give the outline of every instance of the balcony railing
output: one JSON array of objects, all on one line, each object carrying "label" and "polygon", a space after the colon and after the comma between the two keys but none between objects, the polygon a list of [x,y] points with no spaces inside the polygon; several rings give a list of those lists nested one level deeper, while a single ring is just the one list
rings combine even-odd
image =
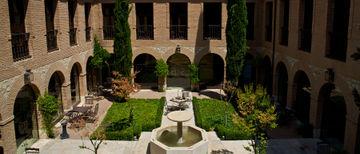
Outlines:
[{"label": "balcony railing", "polygon": [[77,30],[77,28],[71,28],[69,32],[70,41],[70,45],[73,46],[77,44],[76,34]]},{"label": "balcony railing", "polygon": [[264,28],[266,29],[265,36],[265,40],[269,42],[273,41],[272,40],[272,26],[269,26],[269,25]]},{"label": "balcony railing", "polygon": [[46,36],[47,40],[47,44],[48,52],[54,51],[58,49],[57,42],[57,35],[58,31],[56,30],[50,30],[52,31],[47,31]]},{"label": "balcony railing", "polygon": [[329,32],[329,35],[328,40],[329,38],[328,45],[328,50],[326,54],[326,56],[330,58],[339,60],[344,61],[346,60],[347,41],[347,34],[344,32]]},{"label": "balcony railing", "polygon": [[85,32],[86,37],[85,35],[86,38],[87,43],[88,42],[91,41],[91,27],[86,27]]},{"label": "balcony railing", "polygon": [[170,39],[174,39],[185,40],[187,39],[187,25],[171,25],[170,28]]},{"label": "balcony railing", "polygon": [[280,44],[282,45],[286,45],[287,47],[288,43],[288,27],[281,27],[281,35]]},{"label": "balcony railing", "polygon": [[311,51],[311,45],[312,37],[311,30],[309,29],[300,29],[299,34],[299,49],[304,51],[309,52]]},{"label": "balcony railing", "polygon": [[12,48],[13,60],[14,62],[17,61],[28,58],[30,58],[28,45],[29,37],[29,33],[12,33],[11,38]]},{"label": "balcony railing", "polygon": [[154,29],[153,25],[138,25],[136,29],[137,35],[137,39],[146,40],[152,40],[154,39],[154,35],[153,30]]},{"label": "balcony railing", "polygon": [[204,27],[204,40],[213,40],[211,39],[217,40],[221,40],[221,25],[208,25]]},{"label": "balcony railing", "polygon": [[114,38],[114,26],[110,25],[111,26],[107,25],[105,26],[103,26],[103,34],[104,40],[113,40]]}]

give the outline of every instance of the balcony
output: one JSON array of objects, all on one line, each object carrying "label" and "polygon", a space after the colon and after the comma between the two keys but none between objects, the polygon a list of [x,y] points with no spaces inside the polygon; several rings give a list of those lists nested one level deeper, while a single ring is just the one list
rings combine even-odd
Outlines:
[{"label": "balcony", "polygon": [[171,25],[170,28],[170,39],[175,40],[187,40],[187,25]]},{"label": "balcony", "polygon": [[137,39],[142,40],[152,40],[154,39],[154,35],[153,31],[154,29],[153,25],[138,25],[136,29]]},{"label": "balcony", "polygon": [[113,40],[114,38],[114,26],[110,25],[112,26],[107,25],[105,26],[103,26],[103,34],[104,40]]},{"label": "balcony", "polygon": [[299,49],[304,51],[306,52],[310,52],[311,50],[311,45],[312,37],[311,30],[309,29],[300,29],[299,32]]},{"label": "balcony", "polygon": [[85,35],[86,38],[86,42],[92,41],[91,40],[91,27],[86,27],[85,32],[86,37]]},{"label": "balcony", "polygon": [[288,27],[281,27],[281,31],[279,32],[281,32],[280,37],[281,35],[280,44],[283,45],[287,46],[288,44]]},{"label": "balcony", "polygon": [[204,27],[204,40],[221,40],[221,25],[208,25]]},{"label": "balcony", "polygon": [[29,33],[12,33],[11,38],[12,48],[13,60],[14,62],[28,58],[30,58],[28,45],[29,37]]},{"label": "balcony", "polygon": [[343,32],[329,32],[328,43],[328,49],[326,53],[326,57],[342,61],[346,61],[347,40],[347,33]]},{"label": "balcony", "polygon": [[72,46],[77,45],[77,41],[76,36],[77,28],[71,28],[69,32],[70,44]]},{"label": "balcony", "polygon": [[53,51],[58,50],[57,41],[57,35],[58,31],[56,30],[50,30],[52,31],[47,31],[46,35],[47,41],[47,46],[48,52],[52,52]]}]

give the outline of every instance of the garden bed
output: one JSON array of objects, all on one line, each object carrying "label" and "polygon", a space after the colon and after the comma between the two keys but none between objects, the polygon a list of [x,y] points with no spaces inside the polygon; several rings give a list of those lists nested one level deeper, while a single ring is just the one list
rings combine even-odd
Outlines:
[{"label": "garden bed", "polygon": [[251,135],[248,127],[244,124],[243,120],[239,117],[232,105],[224,101],[213,99],[200,99],[194,98],[193,101],[194,110],[195,118],[196,125],[208,131],[215,131],[219,137],[219,138],[223,139],[234,140],[241,140],[250,139]]},{"label": "garden bed", "polygon": [[113,103],[101,124],[96,131],[100,131],[100,130],[104,131],[107,140],[133,140],[134,136],[139,137],[142,131],[150,131],[155,128],[159,127],[161,124],[161,120],[163,112],[163,108],[165,99],[161,98],[162,99],[131,99],[126,102],[122,103]]}]

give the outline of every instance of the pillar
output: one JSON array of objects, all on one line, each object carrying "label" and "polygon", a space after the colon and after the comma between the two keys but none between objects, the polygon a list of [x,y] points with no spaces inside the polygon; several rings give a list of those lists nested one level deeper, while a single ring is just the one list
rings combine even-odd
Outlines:
[{"label": "pillar", "polygon": [[355,153],[355,149],[357,140],[357,136],[358,122],[358,116],[354,116],[350,114],[352,113],[348,113],[346,116],[346,120],[344,138],[344,148],[347,152],[351,153]]},{"label": "pillar", "polygon": [[12,116],[2,121],[0,121],[1,139],[0,139],[2,144],[0,145],[3,146],[4,153],[16,153],[16,149],[17,149],[15,133],[14,122],[14,116]]},{"label": "pillar", "polygon": [[86,96],[88,94],[87,89],[87,84],[86,73],[83,73],[79,75],[79,81],[78,85],[79,89],[79,94],[80,100],[81,102],[85,102],[85,94]]},{"label": "pillar", "polygon": [[61,89],[62,93],[62,99],[63,107],[64,111],[68,111],[72,109],[71,91],[71,89],[70,82],[65,82],[67,83],[63,83],[62,87],[61,85],[62,91]]}]

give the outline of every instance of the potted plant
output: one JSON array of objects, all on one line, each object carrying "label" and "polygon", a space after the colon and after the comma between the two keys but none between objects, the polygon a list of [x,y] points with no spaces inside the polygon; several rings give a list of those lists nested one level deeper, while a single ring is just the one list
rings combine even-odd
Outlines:
[{"label": "potted plant", "polygon": [[190,76],[191,86],[191,90],[194,91],[199,91],[199,77],[198,73],[199,75],[199,70],[197,65],[196,64],[192,64],[188,66],[190,71]]},{"label": "potted plant", "polygon": [[158,78],[158,90],[162,92],[165,91],[166,87],[166,78],[169,72],[167,63],[162,59],[158,60],[157,60],[155,68],[156,69],[155,72]]}]

